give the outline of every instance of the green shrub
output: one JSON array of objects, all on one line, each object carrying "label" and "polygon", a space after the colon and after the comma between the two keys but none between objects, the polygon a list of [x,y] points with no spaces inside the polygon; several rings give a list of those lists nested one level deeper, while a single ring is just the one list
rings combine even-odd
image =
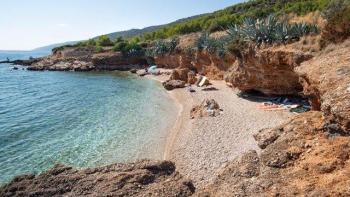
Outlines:
[{"label": "green shrub", "polygon": [[113,43],[108,36],[104,35],[102,36],[100,36],[97,41],[97,44],[100,46],[105,47],[109,46],[113,46]]},{"label": "green shrub", "polygon": [[212,38],[208,32],[203,32],[196,42],[195,43],[195,49],[200,51],[204,50],[207,51],[212,54],[216,53],[218,56],[223,57],[226,55],[226,51],[225,45],[226,45],[228,41],[228,37],[216,38]]},{"label": "green shrub", "polygon": [[229,42],[226,47],[227,51],[228,51],[232,54],[239,58],[242,58],[243,57],[242,53],[247,47],[247,43],[241,40],[233,40]]},{"label": "green shrub", "polygon": [[166,54],[169,54],[175,51],[175,49],[178,43],[178,38],[176,37],[170,40],[171,41],[159,40],[155,41],[154,46],[147,49],[146,54],[146,55],[151,57],[158,56],[162,56]]},{"label": "green shrub", "polygon": [[113,51],[127,52],[128,43],[126,41],[122,41],[117,43],[116,43],[113,48]]},{"label": "green shrub", "polygon": [[94,39],[89,39],[86,43],[87,46],[96,46],[97,43],[96,42]]},{"label": "green shrub", "polygon": [[350,36],[350,1],[348,0],[333,0],[324,11],[322,14],[323,16],[327,21],[327,23],[322,33],[322,38],[323,42],[340,42],[344,40]]},{"label": "green shrub", "polygon": [[99,46],[96,46],[95,48],[95,52],[99,53],[104,52],[103,47]]}]

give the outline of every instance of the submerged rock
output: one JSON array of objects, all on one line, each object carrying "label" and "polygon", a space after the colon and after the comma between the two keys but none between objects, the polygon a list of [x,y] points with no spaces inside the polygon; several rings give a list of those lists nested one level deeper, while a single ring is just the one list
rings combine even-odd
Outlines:
[{"label": "submerged rock", "polygon": [[195,189],[193,185],[190,181],[185,179],[175,171],[175,167],[174,163],[167,161],[151,161],[146,160],[128,164],[115,164],[104,167],[92,168],[78,170],[62,165],[57,165],[53,168],[39,175],[28,175],[16,177],[10,183],[0,187],[0,196],[4,197],[21,196],[189,196],[194,193]]}]

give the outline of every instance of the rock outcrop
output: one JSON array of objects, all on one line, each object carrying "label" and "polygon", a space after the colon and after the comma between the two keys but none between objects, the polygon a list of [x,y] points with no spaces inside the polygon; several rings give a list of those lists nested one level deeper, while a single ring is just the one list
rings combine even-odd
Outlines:
[{"label": "rock outcrop", "polygon": [[121,54],[123,53],[117,52],[106,52],[104,53],[98,53],[93,55],[92,58],[92,62],[98,70],[124,70],[139,69],[144,68],[143,65],[147,65],[147,60],[143,57],[126,57]]},{"label": "rock outcrop", "polygon": [[168,80],[164,82],[163,81],[163,85],[166,90],[171,90],[179,88],[184,88],[186,83],[184,81],[178,80]]},{"label": "rock outcrop", "polygon": [[225,72],[229,70],[229,69],[235,61],[237,59],[232,55],[227,55],[224,57],[220,57],[216,54],[211,54],[206,51],[194,52],[194,54],[190,54],[185,51],[181,50],[176,53],[164,56],[155,57],[155,64],[165,68],[187,68],[191,70],[195,70],[199,74],[207,76],[209,79],[218,80],[222,80]]},{"label": "rock outcrop", "polygon": [[312,56],[299,51],[290,50],[290,51],[270,48],[259,50],[251,48],[251,49],[244,53],[243,54],[241,59],[235,62],[235,63],[225,75],[225,80],[242,91],[256,90],[268,95],[293,95],[302,92],[302,86],[299,82],[299,75],[293,70],[302,62],[310,59]]},{"label": "rock outcrop", "polygon": [[36,63],[35,63],[27,68],[28,70],[39,71],[45,70],[56,71],[90,71],[94,69],[95,69],[95,67],[92,63],[84,61],[74,60],[58,60],[44,59],[40,61]]},{"label": "rock outcrop", "polygon": [[103,70],[122,70],[122,71],[134,69],[139,69],[143,68],[143,65],[147,64],[147,60],[143,57],[127,57],[123,56],[120,52],[115,52],[111,51],[100,53],[95,53],[94,48],[84,47],[77,47],[73,48],[67,48],[55,51],[53,54],[45,58],[43,58],[38,61],[32,62],[28,68],[28,70],[39,70],[62,71],[80,71]]},{"label": "rock outcrop", "polygon": [[303,63],[300,67],[296,69],[300,76],[301,83],[303,84],[304,90],[304,94],[308,96],[314,109],[323,111],[327,119],[327,124],[332,126],[336,130],[341,130],[350,135],[350,40],[348,40],[339,46],[331,46],[318,56],[309,61]]},{"label": "rock outcrop", "polygon": [[196,73],[188,68],[178,68],[173,70],[170,76],[170,80],[180,80],[185,82],[189,84],[193,84],[196,83],[197,79],[196,77]]},{"label": "rock outcrop", "polygon": [[114,164],[109,166],[96,168],[91,168],[80,170],[76,170],[72,168],[61,165],[57,165],[53,168],[39,175],[28,175],[16,177],[12,182],[0,188],[0,196],[4,197],[23,196],[189,196],[194,193],[195,189],[191,182],[185,179],[175,171],[175,166],[172,162],[166,161],[153,162],[145,160],[136,163],[126,164]]},{"label": "rock outcrop", "polygon": [[[253,150],[225,166],[213,184],[196,193],[196,196],[300,196],[350,196],[350,183],[349,179],[350,169],[350,141],[349,137],[335,136],[329,133],[325,133],[323,129],[324,119],[321,112],[309,112],[300,115],[294,118],[287,123],[279,127],[275,128],[273,132],[266,130],[262,131],[259,135],[270,136],[258,138],[259,144],[264,145],[260,156]],[[267,132],[271,134],[261,134]]]}]

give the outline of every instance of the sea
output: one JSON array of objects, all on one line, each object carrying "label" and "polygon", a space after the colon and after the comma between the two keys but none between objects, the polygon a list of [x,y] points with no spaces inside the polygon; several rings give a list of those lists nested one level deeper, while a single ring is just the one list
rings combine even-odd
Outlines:
[{"label": "sea", "polygon": [[[121,162],[130,162],[144,158],[155,159],[162,159],[169,129],[173,126],[178,112],[174,103],[159,82],[138,77],[127,72],[65,72],[43,71],[27,71],[25,67],[17,66],[18,70],[13,69],[14,65],[0,64],[0,185],[7,183],[17,175],[30,174],[38,174],[52,167],[56,164],[62,164],[78,168],[96,167]],[[46,51],[40,52],[0,51],[0,61],[11,59],[26,59],[30,57],[40,57],[50,54]]]}]

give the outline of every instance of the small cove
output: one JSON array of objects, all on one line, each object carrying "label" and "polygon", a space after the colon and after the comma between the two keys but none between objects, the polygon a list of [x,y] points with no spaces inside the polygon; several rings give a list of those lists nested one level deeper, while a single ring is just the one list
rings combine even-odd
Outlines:
[{"label": "small cove", "polygon": [[175,121],[177,114],[177,108],[170,97],[157,81],[142,78],[123,72],[91,72],[87,73],[67,72],[32,72],[20,69],[13,71],[9,65],[1,64],[0,70],[0,184],[7,182],[17,175],[29,173],[39,173],[59,163],[79,168],[100,166],[118,162],[132,161],[143,158],[162,159],[168,131]]}]

